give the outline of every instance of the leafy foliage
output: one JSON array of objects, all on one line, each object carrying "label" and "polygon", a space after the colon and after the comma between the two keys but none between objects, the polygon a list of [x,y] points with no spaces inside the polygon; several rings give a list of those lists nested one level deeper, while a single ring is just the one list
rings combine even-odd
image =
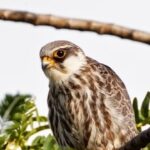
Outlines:
[{"label": "leafy foliage", "polygon": [[[137,124],[137,128],[140,132],[141,131],[143,126],[148,125],[150,125],[150,107],[149,109],[150,105],[150,92],[147,92],[147,93],[143,101],[140,109],[139,110],[138,102],[137,98],[134,98],[133,102],[133,106],[134,110],[136,123]],[[150,145],[149,145],[143,150],[150,150]]]},{"label": "leafy foliage", "polygon": [[138,102],[137,98],[134,98],[133,103],[134,112],[135,114],[135,118],[138,130],[141,131],[141,128],[146,125],[149,125],[150,123],[150,107],[149,109],[150,105],[149,107],[150,101],[150,92],[147,92],[147,93],[143,101],[140,109],[139,110]]},{"label": "leafy foliage", "polygon": [[[16,147],[18,146],[18,150],[20,146],[20,148],[25,149],[30,148],[27,146],[27,142],[32,135],[38,132],[49,128],[47,121],[47,118],[44,116],[40,116],[36,107],[35,103],[33,99],[30,95],[18,95],[20,94],[13,96],[10,95],[6,95],[4,99],[2,101],[0,105],[0,120],[1,118],[0,127],[1,127],[0,130],[0,149],[4,149],[9,150],[11,146],[13,150],[14,149],[17,149]],[[13,147],[16,146],[15,148]]]}]

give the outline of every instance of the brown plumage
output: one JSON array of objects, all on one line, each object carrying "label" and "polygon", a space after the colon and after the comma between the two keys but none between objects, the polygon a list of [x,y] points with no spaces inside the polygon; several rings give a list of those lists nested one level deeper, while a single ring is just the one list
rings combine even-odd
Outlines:
[{"label": "brown plumage", "polygon": [[40,54],[42,65],[43,70],[49,80],[49,91],[48,100],[49,114],[48,116],[53,133],[57,141],[62,148],[68,147],[68,146],[73,148],[76,150],[115,150],[123,145],[128,141],[135,136],[137,131],[135,124],[134,116],[130,100],[125,86],[121,80],[112,69],[107,66],[96,61],[86,56],[79,46],[67,41],[56,41],[46,45],[41,49]]}]

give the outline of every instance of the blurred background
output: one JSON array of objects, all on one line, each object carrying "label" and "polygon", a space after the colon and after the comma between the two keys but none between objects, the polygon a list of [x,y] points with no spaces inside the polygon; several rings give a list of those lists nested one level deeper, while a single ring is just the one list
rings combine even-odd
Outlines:
[{"label": "blurred background", "polygon": [[[6,93],[14,94],[18,93],[28,93],[34,95],[38,109],[41,114],[47,115],[47,102],[46,102],[48,90],[48,81],[42,71],[39,56],[40,48],[48,42],[56,40],[68,40],[73,42],[80,46],[85,52],[89,56],[111,67],[119,75],[126,85],[132,100],[136,96],[140,102],[142,101],[145,95],[150,89],[150,48],[148,45],[107,35],[100,35],[90,32],[82,32],[73,30],[61,29],[56,29],[52,27],[44,26],[33,26],[29,24],[6,21],[0,20],[0,99],[2,99]],[[128,27],[145,31],[150,32],[150,1],[146,0],[126,0],[122,1],[118,0],[94,0],[90,1],[84,0],[35,0],[0,0],[0,8],[2,9],[7,8],[17,10],[23,10],[38,13],[42,13],[58,15],[60,16],[94,20],[103,22],[114,23]]]}]

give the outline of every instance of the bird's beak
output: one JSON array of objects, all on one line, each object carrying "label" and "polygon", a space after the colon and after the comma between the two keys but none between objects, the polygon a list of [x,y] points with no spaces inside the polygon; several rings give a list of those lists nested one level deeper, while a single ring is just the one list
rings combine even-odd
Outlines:
[{"label": "bird's beak", "polygon": [[49,69],[55,66],[55,61],[51,58],[47,56],[43,56],[45,57],[42,57],[42,68],[45,69]]}]

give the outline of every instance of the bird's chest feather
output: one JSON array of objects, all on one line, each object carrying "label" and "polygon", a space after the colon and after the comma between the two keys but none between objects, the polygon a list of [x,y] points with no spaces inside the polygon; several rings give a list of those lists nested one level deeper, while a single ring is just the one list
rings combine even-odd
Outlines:
[{"label": "bird's chest feather", "polygon": [[[78,147],[80,146],[78,142],[79,142],[79,137],[76,126],[75,125],[73,119],[74,119],[70,112],[71,107],[70,109],[69,106],[71,100],[72,102],[72,97],[70,92],[68,88],[63,86],[64,87],[56,87],[55,89],[51,89],[49,92],[48,100],[49,112],[49,118],[51,127],[56,138],[59,144],[64,147],[68,146],[73,147],[75,147],[75,145]],[[77,148],[80,149],[82,149],[81,148]]]}]

